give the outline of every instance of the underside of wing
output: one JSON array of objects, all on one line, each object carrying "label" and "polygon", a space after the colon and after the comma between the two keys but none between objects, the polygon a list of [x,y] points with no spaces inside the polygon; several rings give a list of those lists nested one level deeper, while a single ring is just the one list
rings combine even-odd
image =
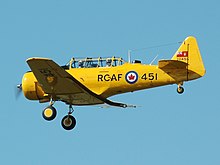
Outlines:
[{"label": "underside of wing", "polygon": [[60,100],[68,104],[77,105],[90,105],[101,104],[105,103],[113,106],[126,107],[128,106],[126,104],[113,102],[101,96],[96,94],[90,90],[85,86],[82,84],[71,75],[67,72],[61,67],[53,61],[51,59],[43,58],[29,58],[27,61],[28,64],[36,78],[38,82],[44,91],[46,93],[50,95],[58,100]]}]

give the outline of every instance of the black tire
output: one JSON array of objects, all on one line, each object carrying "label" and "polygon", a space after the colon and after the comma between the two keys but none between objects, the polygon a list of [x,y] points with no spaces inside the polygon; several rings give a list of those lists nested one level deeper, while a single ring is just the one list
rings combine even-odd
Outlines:
[{"label": "black tire", "polygon": [[181,94],[184,92],[184,88],[182,87],[178,87],[177,90],[178,93]]},{"label": "black tire", "polygon": [[64,117],[61,122],[62,127],[66,130],[71,130],[75,127],[76,123],[76,119],[71,115],[68,115],[64,116]]},{"label": "black tire", "polygon": [[55,118],[57,114],[57,113],[56,109],[52,106],[49,106],[43,110],[42,115],[45,120],[50,121],[54,119],[55,119]]}]

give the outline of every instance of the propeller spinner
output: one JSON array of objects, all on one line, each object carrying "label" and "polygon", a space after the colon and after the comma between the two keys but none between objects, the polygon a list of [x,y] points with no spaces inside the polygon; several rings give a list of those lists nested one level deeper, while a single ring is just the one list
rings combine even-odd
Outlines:
[{"label": "propeller spinner", "polygon": [[16,87],[15,97],[17,101],[17,99],[18,99],[22,92],[22,84],[18,84]]}]

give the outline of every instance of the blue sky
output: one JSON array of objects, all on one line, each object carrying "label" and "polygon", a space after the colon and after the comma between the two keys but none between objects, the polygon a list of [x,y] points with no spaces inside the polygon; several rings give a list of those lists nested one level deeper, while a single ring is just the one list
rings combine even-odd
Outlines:
[{"label": "blue sky", "polygon": [[[0,127],[1,132],[0,145],[0,164],[9,165],[15,164],[20,165],[26,164],[39,165],[58,164],[97,165],[144,165],[148,164],[153,165],[215,165],[220,164],[220,126],[219,85],[219,65],[220,57],[218,53],[220,42],[220,21],[219,1],[215,0],[205,1],[192,0],[178,1],[170,0],[166,1],[152,0],[117,0],[105,1],[97,0],[91,1],[59,0],[35,1],[19,0],[0,1],[0,18],[1,90],[1,104]],[[75,107],[74,115],[78,121],[75,129],[69,132],[62,129],[60,122],[62,118],[67,113],[68,107],[59,101],[55,105],[58,111],[58,117],[52,122],[45,122],[41,115],[42,110],[48,105],[26,100],[22,95],[16,102],[14,98],[14,87],[21,82],[22,75],[29,69],[25,61],[29,57],[37,56],[51,58],[62,66],[72,57],[120,56],[127,59],[127,50],[135,49],[170,43],[176,43],[183,40],[190,35],[196,36],[207,72],[204,78],[184,84],[185,93],[181,96],[176,93],[176,85],[161,87],[117,96],[110,98],[114,100],[139,105],[137,109],[130,109],[110,108],[104,109],[97,107]],[[180,44],[175,44],[169,46],[132,52],[132,58],[141,59],[148,64],[157,54],[159,58],[170,59]]]}]

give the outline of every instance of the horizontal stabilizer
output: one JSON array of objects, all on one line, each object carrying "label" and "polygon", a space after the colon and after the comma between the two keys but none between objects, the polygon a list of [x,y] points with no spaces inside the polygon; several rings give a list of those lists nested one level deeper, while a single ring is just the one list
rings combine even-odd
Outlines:
[{"label": "horizontal stabilizer", "polygon": [[180,82],[184,80],[188,80],[188,75],[189,73],[187,68],[188,66],[188,64],[182,61],[172,60],[160,60],[158,63],[158,68],[159,68],[178,82]]},{"label": "horizontal stabilizer", "polygon": [[175,60],[160,60],[158,63],[158,67],[163,70],[176,69],[184,69],[184,70],[186,69],[188,64],[184,62]]}]

